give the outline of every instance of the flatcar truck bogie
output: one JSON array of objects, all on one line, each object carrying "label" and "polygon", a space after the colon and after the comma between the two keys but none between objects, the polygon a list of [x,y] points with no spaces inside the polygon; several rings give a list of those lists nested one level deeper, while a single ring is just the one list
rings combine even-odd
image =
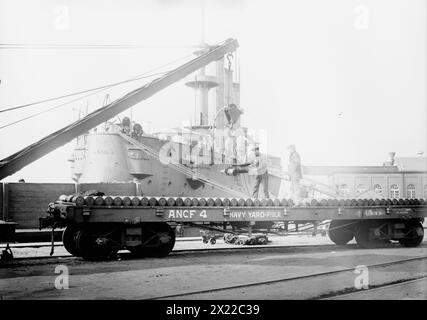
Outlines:
[{"label": "flatcar truck bogie", "polygon": [[166,223],[159,223],[155,222],[151,223],[142,223],[130,226],[123,223],[74,223],[70,222],[63,232],[63,243],[66,250],[71,254],[89,260],[101,260],[115,257],[118,251],[122,249],[127,249],[134,255],[140,257],[152,257],[156,256],[160,257],[168,255],[173,248],[175,243],[175,233],[173,228]]},{"label": "flatcar truck bogie", "polygon": [[408,247],[416,247],[423,241],[424,235],[424,230],[420,219],[414,218],[410,219],[390,219],[348,220],[332,220],[329,227],[329,237],[336,245],[345,245],[354,238],[359,246],[363,248],[374,248],[383,246],[387,244],[392,240],[397,241],[403,246]]}]

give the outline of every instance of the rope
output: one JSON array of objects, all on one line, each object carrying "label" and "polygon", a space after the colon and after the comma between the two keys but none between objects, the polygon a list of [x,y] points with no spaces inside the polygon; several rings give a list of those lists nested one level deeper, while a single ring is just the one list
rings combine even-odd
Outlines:
[{"label": "rope", "polygon": [[[0,110],[0,113],[19,109],[56,100],[58,100],[69,97],[103,89],[107,89],[113,87],[123,84],[158,75],[166,74],[168,71],[161,72],[157,73],[151,73],[153,72],[187,58],[193,55],[191,54],[179,58],[172,61],[147,71],[132,78],[118,82],[90,89],[72,93],[64,95],[51,98],[45,99],[31,103],[26,104],[8,108],[6,109]],[[71,101],[67,103],[71,103]]]},{"label": "rope", "polygon": [[83,96],[69,101],[55,106],[31,115],[20,119],[2,126],[0,126],[0,130],[13,125],[24,121],[35,117],[37,116],[48,112],[59,108],[82,99],[88,97],[92,95],[100,92],[104,90],[100,90],[93,93],[88,94]]},{"label": "rope", "polygon": [[[102,86],[95,88],[90,89],[72,93],[64,95],[51,98],[49,98],[26,104],[8,108],[0,110],[0,113],[8,112],[11,111],[28,107],[35,105],[44,103],[52,101],[59,100],[69,97],[99,90],[100,89],[105,89],[120,85],[126,83],[154,76],[159,75],[166,73],[167,72],[159,72],[161,73],[157,73],[145,76],[137,76],[137,77],[122,81]],[[72,102],[71,100],[70,102],[66,102],[68,103]]]}]

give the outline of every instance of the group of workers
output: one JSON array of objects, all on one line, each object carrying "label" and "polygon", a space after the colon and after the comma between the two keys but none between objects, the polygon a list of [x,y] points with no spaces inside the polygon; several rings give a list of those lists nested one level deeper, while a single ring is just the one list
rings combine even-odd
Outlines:
[{"label": "group of workers", "polygon": [[[264,198],[269,198],[268,183],[268,167],[266,155],[262,155],[260,152],[259,145],[254,145],[252,152],[248,157],[247,162],[244,164],[240,165],[240,169],[233,169],[233,174],[244,173],[255,176],[255,183],[253,188],[252,197],[258,199],[260,186],[262,185],[262,187]],[[289,155],[288,173],[290,182],[290,192],[297,197],[299,197],[301,192],[300,180],[302,179],[301,159],[294,145],[289,145],[287,148]],[[128,117],[124,117],[121,124],[122,132],[130,136],[135,140],[140,141],[143,133],[142,127],[139,123],[135,123],[132,127],[132,132],[131,129],[131,122]]]},{"label": "group of workers", "polygon": [[122,131],[124,133],[127,135],[131,136],[134,139],[140,142],[143,134],[143,130],[141,125],[139,123],[135,123],[132,127],[132,132],[131,129],[131,122],[130,118],[126,117],[124,117],[121,123]]}]

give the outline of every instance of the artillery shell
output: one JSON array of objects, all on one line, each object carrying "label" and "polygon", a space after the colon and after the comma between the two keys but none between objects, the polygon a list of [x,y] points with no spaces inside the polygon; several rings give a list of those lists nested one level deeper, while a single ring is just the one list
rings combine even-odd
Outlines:
[{"label": "artillery shell", "polygon": [[[139,206],[140,204],[141,203],[139,198],[135,196],[136,197],[132,197],[131,201],[131,205],[134,206]],[[147,199],[147,205],[148,203],[148,199],[146,198],[144,199]]]},{"label": "artillery shell", "polygon": [[113,205],[116,206],[122,206],[122,198],[118,196],[114,197],[113,201]]},{"label": "artillery shell", "polygon": [[160,197],[157,201],[159,206],[165,206],[167,205],[167,201],[166,198],[162,197]]},{"label": "artillery shell", "polygon": [[95,201],[93,197],[91,196],[86,196],[85,198],[84,196],[85,204],[85,205],[89,206],[93,206]]},{"label": "artillery shell", "polygon": [[122,197],[122,202],[123,206],[129,206],[131,205],[131,201],[130,197],[126,196],[124,197]]},{"label": "artillery shell", "polygon": [[104,201],[104,205],[107,206],[112,206],[113,202],[113,198],[110,196],[105,196],[103,197]]},{"label": "artillery shell", "polygon": [[155,197],[151,197],[149,200],[149,206],[152,206],[153,207],[157,205],[157,199]]},{"label": "artillery shell", "polygon": [[230,199],[226,198],[222,199],[222,205],[226,207],[230,206],[231,202]]}]

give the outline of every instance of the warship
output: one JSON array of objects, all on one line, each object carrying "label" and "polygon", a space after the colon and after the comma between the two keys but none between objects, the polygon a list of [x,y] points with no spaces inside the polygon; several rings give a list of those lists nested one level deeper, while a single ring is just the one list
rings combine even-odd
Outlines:
[{"label": "warship", "polygon": [[[76,138],[76,145],[70,158],[72,178],[76,183],[104,183],[133,182],[137,184],[138,195],[212,197],[251,197],[256,176],[248,174],[228,174],[227,169],[243,164],[255,145],[259,143],[247,127],[241,126],[243,110],[240,106],[240,84],[237,75],[238,67],[236,59],[232,52],[227,55],[203,67],[188,77],[185,84],[195,92],[195,124],[151,134],[145,132],[140,124],[127,117],[115,122],[110,120],[96,127]],[[281,161],[279,157],[263,154],[267,160],[269,176],[268,181],[269,195],[277,198],[281,182]],[[198,56],[211,49],[208,45],[198,51],[194,54]],[[260,194],[264,194],[261,185]]]}]

